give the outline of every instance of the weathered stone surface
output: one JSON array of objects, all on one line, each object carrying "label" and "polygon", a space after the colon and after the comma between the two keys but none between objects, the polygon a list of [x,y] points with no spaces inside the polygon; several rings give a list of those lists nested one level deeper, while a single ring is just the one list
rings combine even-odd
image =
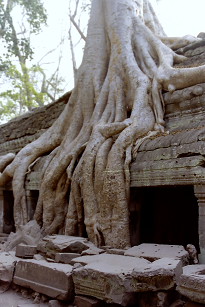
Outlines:
[{"label": "weathered stone surface", "polygon": [[1,125],[0,134],[0,155],[4,155],[10,152],[16,153],[26,145],[31,142],[38,138],[45,130],[49,128],[52,124],[58,117],[65,107],[72,92],[68,92],[56,101],[43,107],[35,108],[32,112],[28,112],[18,117],[13,119],[5,124]]},{"label": "weathered stone surface", "polygon": [[72,259],[75,258],[79,257],[82,255],[75,253],[56,253],[55,258],[55,262],[59,263],[70,264]]},{"label": "weathered stone surface", "polygon": [[38,261],[45,260],[45,259],[42,255],[38,254],[35,254],[33,257],[33,259]]},{"label": "weathered stone surface", "polygon": [[76,307],[101,307],[103,305],[103,301],[97,299],[92,297],[80,296],[75,296],[75,298],[74,303]]},{"label": "weathered stone surface", "polygon": [[118,255],[104,254],[94,256],[83,256],[72,260],[77,262],[87,264],[83,267],[73,271],[73,279],[75,287],[75,293],[81,295],[89,295],[104,301],[108,303],[113,303],[120,304],[123,306],[131,305],[136,303],[136,295],[133,291],[130,284],[132,270],[137,267],[142,268],[148,265],[149,261],[142,259],[131,257],[127,257]]},{"label": "weathered stone surface", "polygon": [[138,292],[155,291],[165,290],[169,290],[174,288],[176,283],[178,282],[181,275],[183,273],[181,260],[177,260],[168,258],[163,258],[153,262],[142,269],[143,268],[135,268],[132,273],[132,280],[131,285],[134,291]]},{"label": "weathered stone surface", "polygon": [[96,262],[100,262],[102,259],[102,255],[105,255],[103,254],[101,255],[91,255],[83,256],[76,258],[72,259],[71,264],[71,265],[75,266],[73,265],[79,264],[83,266],[84,266],[91,263]]},{"label": "weathered stone surface", "polygon": [[37,246],[26,245],[24,244],[20,244],[16,246],[16,251],[15,255],[16,257],[25,258],[33,258],[33,257],[37,252]]},{"label": "weathered stone surface", "polygon": [[4,245],[5,252],[6,251],[10,251],[14,249],[15,247],[21,243],[28,245],[33,245],[33,246],[37,245],[41,237],[42,237],[40,228],[36,221],[34,220],[32,220],[29,222],[24,226],[19,226],[18,231],[17,229],[16,233],[11,233],[9,236],[7,241]]},{"label": "weathered stone surface", "polygon": [[14,283],[21,286],[32,289],[35,291],[56,299],[72,301],[74,297],[73,283],[71,274],[72,268],[70,265],[66,264],[49,263],[45,261],[27,260],[19,261],[16,267],[14,278]]},{"label": "weathered stone surface", "polygon": [[189,256],[189,264],[197,264],[199,263],[198,258],[197,251],[195,246],[191,244],[188,244],[186,247],[187,252],[188,250]]},{"label": "weathered stone surface", "polygon": [[107,251],[105,251],[109,254],[124,255],[125,251],[126,250],[118,249],[107,249]]},{"label": "weathered stone surface", "polygon": [[105,251],[104,249],[98,248],[93,244],[90,242],[88,242],[89,249],[87,249],[83,251],[82,251],[81,255],[83,256],[86,255],[84,256],[89,255],[98,255],[104,253]]},{"label": "weathered stone surface", "polygon": [[188,252],[185,250],[183,246],[175,245],[171,245],[151,244],[144,243],[137,246],[135,246],[129,249],[125,252],[125,256],[131,256],[135,257],[144,258],[150,261],[154,261],[165,257],[181,260],[183,265],[186,265],[190,262],[188,262],[189,256]]},{"label": "weathered stone surface", "polygon": [[0,293],[6,292],[5,291],[9,288],[12,281],[16,262],[14,258],[8,253],[3,252],[3,253],[0,254]]},{"label": "weathered stone surface", "polygon": [[200,303],[205,304],[205,265],[188,265],[190,266],[185,266],[183,269],[183,274],[182,274],[178,283],[177,290],[178,292],[187,297],[192,301]]},{"label": "weathered stone surface", "polygon": [[77,253],[81,254],[83,250],[89,249],[92,243],[88,242],[89,241],[85,238],[79,237],[75,237],[63,235],[54,235],[50,236],[47,236],[42,239],[39,243],[37,247],[37,250],[41,253],[46,255],[51,258],[55,259],[55,254],[58,253]]}]

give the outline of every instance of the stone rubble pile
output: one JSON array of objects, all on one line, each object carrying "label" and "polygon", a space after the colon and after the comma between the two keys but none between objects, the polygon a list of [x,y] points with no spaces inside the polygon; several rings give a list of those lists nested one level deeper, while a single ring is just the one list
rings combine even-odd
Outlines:
[{"label": "stone rubble pile", "polygon": [[97,248],[85,238],[57,235],[43,237],[37,245],[28,245],[21,243],[16,246],[15,251],[0,252],[0,294],[11,287],[16,291],[20,291],[23,297],[32,297],[36,305],[41,301],[48,302],[51,307],[67,306],[86,307],[124,306],[147,307],[188,307],[205,306],[205,265],[189,265],[189,254],[182,246],[151,244],[142,244],[126,250],[119,250],[108,247]]}]

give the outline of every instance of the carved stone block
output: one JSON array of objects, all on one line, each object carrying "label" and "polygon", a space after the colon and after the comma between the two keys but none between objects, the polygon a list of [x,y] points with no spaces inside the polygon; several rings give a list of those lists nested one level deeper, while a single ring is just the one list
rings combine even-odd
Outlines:
[{"label": "carved stone block", "polygon": [[76,294],[83,295],[87,295],[103,300],[108,303],[112,303],[119,304],[123,306],[131,305],[137,303],[137,297],[132,288],[130,284],[131,280],[131,274],[134,268],[138,267],[142,268],[148,265],[149,261],[142,259],[131,257],[127,257],[118,255],[104,254],[94,256],[85,256],[77,258],[72,261],[80,262],[80,258],[84,258],[81,263],[88,264],[81,268],[77,269],[73,271],[73,278],[75,289]]},{"label": "carved stone block", "polygon": [[169,290],[174,288],[176,283],[178,282],[181,275],[183,273],[181,260],[177,260],[169,258],[163,258],[153,262],[146,267],[142,269],[137,268],[133,269],[131,286],[135,292],[157,291],[164,290]]},{"label": "carved stone block", "polygon": [[23,287],[30,288],[39,293],[41,293],[53,298],[63,300],[73,301],[74,295],[73,283],[72,278],[72,266],[67,264],[49,263],[45,261],[27,260],[20,260],[16,266],[14,278],[14,283],[18,285]]},{"label": "carved stone block", "polygon": [[29,245],[20,244],[16,246],[16,251],[15,255],[16,257],[25,258],[33,258],[34,255],[37,254],[37,246],[33,246]]},{"label": "carved stone block", "polygon": [[5,291],[9,288],[12,281],[16,262],[15,258],[10,255],[11,254],[5,253],[4,252],[0,254],[0,293],[6,292]]},{"label": "carved stone block", "polygon": [[37,250],[41,253],[54,259],[55,259],[55,254],[58,253],[76,253],[81,254],[84,250],[88,249],[92,246],[91,245],[95,247],[92,243],[88,242],[87,238],[69,236],[63,235],[54,235],[50,236],[47,236],[42,239],[39,243],[37,247]]},{"label": "carved stone block", "polygon": [[190,266],[185,266],[183,269],[183,274],[182,274],[178,283],[177,290],[178,292],[187,297],[192,301],[200,303],[205,304],[205,265],[188,265]]}]

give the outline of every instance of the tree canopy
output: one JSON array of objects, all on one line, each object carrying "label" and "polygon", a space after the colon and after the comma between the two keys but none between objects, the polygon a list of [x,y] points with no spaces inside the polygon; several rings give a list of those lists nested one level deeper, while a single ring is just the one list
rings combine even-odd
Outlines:
[{"label": "tree canopy", "polygon": [[0,114],[1,118],[10,118],[19,115],[28,110],[30,110],[34,107],[40,106],[49,101],[54,101],[59,93],[62,93],[63,89],[60,89],[64,80],[58,76],[58,68],[51,76],[47,76],[40,62],[35,63],[33,60],[35,49],[32,43],[32,39],[33,35],[38,35],[41,31],[42,27],[47,25],[47,13],[41,0],[6,0],[0,2],[0,39],[3,46],[3,51],[0,57],[0,75],[1,81],[0,104]]}]

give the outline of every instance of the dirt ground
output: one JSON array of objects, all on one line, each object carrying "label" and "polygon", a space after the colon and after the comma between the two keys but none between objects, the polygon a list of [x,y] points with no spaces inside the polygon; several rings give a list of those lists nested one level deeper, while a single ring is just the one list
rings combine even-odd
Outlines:
[{"label": "dirt ground", "polygon": [[30,299],[22,297],[22,294],[18,292],[17,294],[13,289],[9,289],[9,290],[5,292],[0,294],[0,307],[48,307],[49,305],[47,301],[47,303],[43,303],[35,304],[33,299]]}]

